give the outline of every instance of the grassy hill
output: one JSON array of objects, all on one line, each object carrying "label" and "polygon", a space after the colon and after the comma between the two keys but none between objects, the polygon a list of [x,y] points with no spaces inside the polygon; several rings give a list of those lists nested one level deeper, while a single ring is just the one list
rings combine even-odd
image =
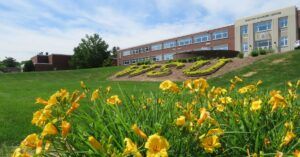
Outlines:
[{"label": "grassy hill", "polygon": [[[52,93],[61,88],[64,88],[71,91],[79,88],[79,82],[83,81],[87,84],[89,88],[94,89],[100,86],[105,87],[110,85],[113,89],[112,93],[120,93],[121,89],[125,93],[135,94],[136,95],[141,93],[141,91],[151,92],[159,89],[158,88],[159,82],[127,82],[129,81],[116,82],[110,81],[106,79],[114,73],[124,68],[122,67],[109,67],[105,68],[101,68],[81,70],[60,71],[46,72],[21,73],[11,74],[0,74],[0,144],[13,145],[17,145],[24,137],[26,135],[33,132],[36,128],[30,124],[33,111],[39,108],[39,105],[34,104],[35,98],[38,97],[46,98]],[[272,54],[263,59],[253,63],[253,64],[244,68],[228,73],[221,77],[210,79],[209,83],[214,85],[221,86],[228,85],[228,80],[229,80],[236,75],[239,76],[246,75],[245,83],[256,81],[260,79],[264,81],[263,87],[280,89],[285,88],[285,83],[290,80],[293,81],[300,79],[300,50],[281,54]]]}]

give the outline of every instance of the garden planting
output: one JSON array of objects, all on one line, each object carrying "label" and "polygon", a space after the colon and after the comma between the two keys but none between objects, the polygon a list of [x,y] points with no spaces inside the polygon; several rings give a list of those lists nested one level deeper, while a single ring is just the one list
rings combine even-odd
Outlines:
[{"label": "garden planting", "polygon": [[[112,93],[110,86],[91,89],[81,81],[81,89],[70,92],[64,89],[59,90],[47,99],[37,98],[35,104],[40,105],[40,109],[33,113],[32,124],[38,127],[40,130],[27,136],[14,151],[12,157],[23,156],[114,156],[156,157],[179,156],[293,156],[300,156],[300,142],[299,138],[300,132],[300,108],[297,94],[300,84],[300,80],[287,83],[285,90],[281,91],[274,89],[261,89],[262,80],[245,85],[240,77],[234,77],[226,87],[215,87],[202,78],[192,80],[188,79],[179,85],[169,80],[164,81],[159,85],[160,91],[149,95],[143,94],[139,96],[123,94],[119,95]],[[227,60],[220,60],[211,69],[221,66]],[[142,67],[140,71],[149,71],[153,66]],[[132,67],[128,67],[127,71],[136,69]]]},{"label": "garden planting", "polygon": [[[147,77],[160,77],[167,76],[172,74],[172,69],[170,69],[174,67],[177,69],[181,69],[185,67],[185,63],[177,62],[172,62],[163,64],[141,65],[132,65],[119,72],[114,76],[119,77],[123,77],[125,76],[132,77],[144,74],[145,72]],[[214,62],[216,63],[212,63],[212,60],[199,60],[194,62],[191,66],[186,68],[182,70],[182,74],[188,77],[196,77],[209,75],[214,73],[221,68],[227,63],[231,61],[231,59],[219,59]],[[204,66],[210,64],[212,64],[208,67],[203,69]]]}]

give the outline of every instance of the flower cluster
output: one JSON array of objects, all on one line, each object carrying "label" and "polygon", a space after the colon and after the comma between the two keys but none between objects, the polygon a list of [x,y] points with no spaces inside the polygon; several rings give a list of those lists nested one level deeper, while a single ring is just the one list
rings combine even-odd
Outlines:
[{"label": "flower cluster", "polygon": [[81,82],[82,92],[78,91],[71,93],[64,89],[57,91],[46,100],[41,98],[36,98],[36,104],[41,105],[41,109],[33,114],[32,124],[40,128],[40,132],[33,133],[27,136],[14,151],[12,157],[49,156],[130,156],[139,157],[198,156],[300,156],[300,120],[300,107],[297,93],[300,85],[300,81],[287,83],[287,90],[266,90],[261,87],[262,80],[245,85],[243,79],[236,76],[230,81],[230,85],[222,87],[211,86],[204,78],[185,80],[181,86],[169,80],[163,81],[159,86],[160,92],[148,94],[145,92],[130,96],[126,94],[119,95],[111,94],[112,87],[98,88],[91,91],[84,82]]}]

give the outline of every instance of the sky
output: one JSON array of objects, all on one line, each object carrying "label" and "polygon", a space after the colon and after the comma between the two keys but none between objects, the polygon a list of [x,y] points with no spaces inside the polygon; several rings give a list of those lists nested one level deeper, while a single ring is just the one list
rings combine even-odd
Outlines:
[{"label": "sky", "polygon": [[118,46],[121,48],[125,48],[164,39],[202,31],[226,25],[233,24],[236,19],[290,6],[300,6],[300,0],[198,0],[62,0],[0,0],[0,61],[7,57],[14,57],[19,61],[28,60],[39,52],[46,52],[60,54],[73,54],[73,50],[79,43],[81,39],[87,34],[91,35],[97,32],[111,47]]}]

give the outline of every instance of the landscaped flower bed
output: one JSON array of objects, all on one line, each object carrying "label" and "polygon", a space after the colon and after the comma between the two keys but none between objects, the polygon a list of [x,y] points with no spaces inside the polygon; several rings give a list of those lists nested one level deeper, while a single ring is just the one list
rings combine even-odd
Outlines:
[{"label": "landscaped flower bed", "polygon": [[147,72],[155,69],[160,67],[162,66],[157,64],[154,64],[150,65],[139,65],[138,68],[133,71],[129,74],[129,77],[132,77],[137,76],[143,74]]},{"label": "landscaped flower bed", "polygon": [[47,99],[36,98],[36,104],[40,105],[40,109],[33,114],[32,124],[38,127],[38,131],[27,136],[15,150],[12,157],[33,155],[40,156],[132,156],[138,157],[145,156],[149,157],[184,156],[283,156],[300,156],[300,120],[300,108],[297,90],[300,85],[300,79],[296,82],[288,82],[285,91],[281,91],[261,88],[262,80],[248,84],[243,84],[242,78],[236,77],[231,80],[229,85],[225,87],[216,87],[209,85],[205,79],[186,80],[181,87],[168,79],[159,85],[161,92],[154,93],[147,95],[143,93],[139,96],[117,95],[113,94],[110,87],[91,90],[82,82],[82,90],[71,93],[64,89],[58,91]]},{"label": "landscaped flower bed", "polygon": [[189,70],[184,70],[184,74],[187,76],[194,76],[192,77],[198,76],[202,76],[209,75],[216,72],[217,70],[221,68],[227,63],[231,61],[231,59],[219,59],[216,63],[209,67],[205,69],[193,70],[190,69],[195,69],[194,67],[196,67],[202,64],[198,63],[197,64],[192,66],[192,68],[188,69]]},{"label": "landscaped flower bed", "polygon": [[121,77],[129,74],[137,69],[138,69],[139,66],[135,65],[132,65],[128,67],[121,71],[115,74],[117,75],[114,76],[118,77]]},{"label": "landscaped flower bed", "polygon": [[158,71],[154,70],[151,71],[147,73],[147,76],[150,77],[160,77],[167,76],[171,74],[172,74],[172,70],[169,68],[174,67],[176,67],[176,69],[180,69],[184,67],[185,65],[183,63],[177,62],[169,62],[171,63],[167,63],[162,66],[161,67]]}]

